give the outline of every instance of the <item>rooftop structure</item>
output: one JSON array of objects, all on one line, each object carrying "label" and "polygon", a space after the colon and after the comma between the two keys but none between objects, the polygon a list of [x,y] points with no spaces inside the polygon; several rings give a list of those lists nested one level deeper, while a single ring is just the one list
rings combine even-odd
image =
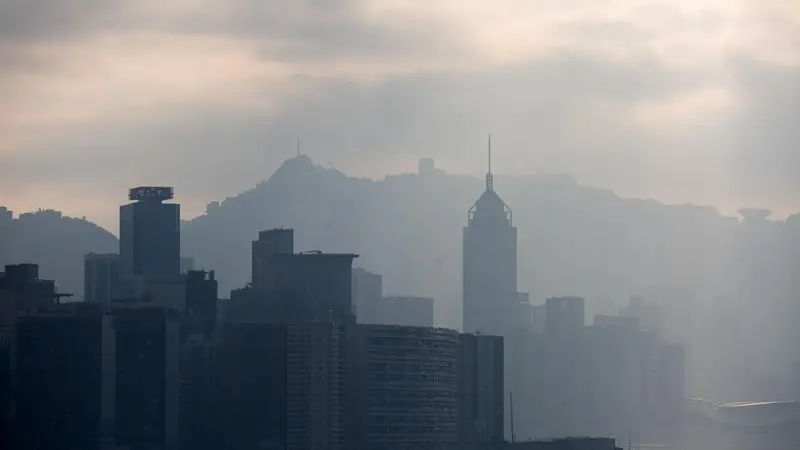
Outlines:
[{"label": "rooftop structure", "polygon": [[172,187],[163,187],[143,186],[130,189],[129,192],[129,199],[132,201],[150,201],[161,202],[169,200],[174,197],[174,192]]},{"label": "rooftop structure", "polygon": [[477,221],[479,223],[489,223],[506,222],[509,227],[512,226],[512,212],[510,208],[500,197],[495,191],[493,185],[493,174],[491,168],[491,136],[489,136],[488,163],[488,170],[485,180],[485,191],[478,199],[470,209],[468,215],[468,222],[470,226]]}]

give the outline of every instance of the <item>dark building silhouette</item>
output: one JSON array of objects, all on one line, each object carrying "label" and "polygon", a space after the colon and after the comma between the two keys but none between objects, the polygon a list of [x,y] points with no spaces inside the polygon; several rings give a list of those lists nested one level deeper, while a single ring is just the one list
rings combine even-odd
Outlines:
[{"label": "dark building silhouette", "polygon": [[119,289],[121,288],[120,279],[121,271],[119,254],[89,254],[84,256],[84,301],[107,305],[120,294]]},{"label": "dark building silhouette", "polygon": [[459,337],[457,331],[438,328],[413,327],[378,325],[350,325],[359,335],[357,348],[349,350],[360,356],[361,373],[360,380],[354,387],[358,393],[353,395],[355,414],[355,436],[360,437],[356,448],[380,450],[407,449],[434,450],[456,450],[458,426]]},{"label": "dark building silhouette", "polygon": [[182,323],[180,353],[179,420],[179,440],[181,449],[201,450],[214,448],[214,432],[218,425],[216,414],[214,375],[214,343],[207,337],[204,323]]},{"label": "dark building silhouette", "polygon": [[260,231],[258,240],[252,242],[252,270],[251,281],[253,286],[257,289],[266,290],[270,281],[267,277],[271,272],[270,264],[274,263],[274,255],[281,254],[294,254],[294,229],[275,229]]},{"label": "dark building silhouette", "polygon": [[277,323],[229,323],[223,326],[223,335],[217,363],[217,407],[219,416],[215,422],[220,428],[217,443],[221,448],[244,449],[259,447],[273,449],[349,449],[354,442],[351,430],[352,396],[347,393],[356,386],[350,379],[346,357],[351,352],[347,349],[346,326],[327,322]]},{"label": "dark building silhouette", "polygon": [[171,448],[178,444],[179,377],[179,320],[174,310],[138,301],[128,302],[118,302],[113,309],[115,376],[114,400],[115,438],[117,445],[146,445]]},{"label": "dark building silhouette", "polygon": [[485,190],[469,211],[468,226],[464,227],[463,244],[463,331],[467,333],[480,333],[498,335],[506,333],[515,313],[515,308],[518,303],[517,282],[517,229],[513,226],[511,210],[494,190],[491,168],[491,150]]},{"label": "dark building silhouette", "polygon": [[504,438],[504,404],[505,400],[504,379],[504,349],[502,337],[470,334],[460,334],[459,366],[459,385],[458,448],[465,450],[483,448],[487,444],[501,442]]},{"label": "dark building silhouette", "polygon": [[316,251],[301,253],[290,253],[293,249],[293,229],[277,229],[259,233],[259,241],[253,242],[253,268],[252,291],[242,292],[243,295],[256,296],[250,300],[265,299],[279,303],[289,301],[296,303],[290,308],[281,308],[288,309],[310,311],[313,317],[285,317],[279,320],[286,322],[314,320],[354,321],[352,302],[352,262],[359,255],[351,254],[327,254]]},{"label": "dark building silhouette", "polygon": [[218,311],[218,284],[215,278],[215,272],[198,271],[190,270],[185,274],[186,302],[186,311],[190,317],[195,317],[203,322],[206,332],[210,332],[216,322]]},{"label": "dark building silhouette", "polygon": [[54,449],[94,449],[98,447],[101,413],[101,324],[103,313],[101,306],[75,303],[67,305],[55,305],[22,315],[17,323],[15,353],[15,416],[14,433],[17,449],[32,449],[43,443],[43,448]]},{"label": "dark building silhouette", "polygon": [[39,279],[38,265],[34,264],[5,265],[5,271],[0,273],[0,359],[0,406],[0,445],[11,437],[13,410],[13,388],[16,360],[13,356],[15,347],[17,320],[19,316],[27,311],[33,311],[44,308],[51,308],[57,298],[55,285],[54,281]]},{"label": "dark building silhouette", "polygon": [[261,444],[267,449],[286,448],[287,394],[287,325],[272,323],[231,323],[223,325],[222,340],[217,352],[215,389],[217,413],[215,419],[217,436],[215,442],[218,448],[228,448],[232,450],[258,448]]},{"label": "dark building silhouette", "polygon": [[124,277],[135,275],[179,275],[181,270],[180,247],[180,208],[179,204],[163,203],[173,198],[173,189],[168,187],[138,187],[130,190],[129,199],[134,202],[120,207],[120,249],[121,269]]}]

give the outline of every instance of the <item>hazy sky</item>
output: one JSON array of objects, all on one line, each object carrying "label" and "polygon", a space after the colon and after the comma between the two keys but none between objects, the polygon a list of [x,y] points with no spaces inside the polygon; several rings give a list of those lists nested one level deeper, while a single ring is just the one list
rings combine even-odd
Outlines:
[{"label": "hazy sky", "polygon": [[314,160],[363,177],[413,170],[418,156],[432,156],[450,172],[483,172],[486,133],[493,132],[497,173],[570,172],[584,183],[613,189],[625,196],[650,196],[669,202],[714,203],[728,211],[747,204],[771,207],[782,215],[800,209],[800,2],[793,0],[491,0],[408,1],[404,0],[224,0],[0,0],[0,201],[18,211],[50,206],[116,229],[117,205],[125,201],[127,187],[144,184],[174,185],[187,217],[201,212],[207,201],[238,193],[270,175],[282,160],[294,154],[296,139]]}]

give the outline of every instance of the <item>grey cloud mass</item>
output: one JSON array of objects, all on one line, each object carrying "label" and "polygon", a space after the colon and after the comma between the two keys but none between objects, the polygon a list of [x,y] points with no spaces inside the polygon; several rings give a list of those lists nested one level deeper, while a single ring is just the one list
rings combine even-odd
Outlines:
[{"label": "grey cloud mass", "polygon": [[[723,31],[740,26],[725,10],[703,10],[689,15],[675,7],[649,21],[640,20],[643,10],[630,1],[632,14],[613,19],[577,13],[539,25],[541,29],[554,30],[551,43],[521,45],[518,38],[500,42],[503,22],[469,33],[466,9],[459,17],[420,9],[395,14],[378,11],[368,2],[262,2],[238,0],[208,11],[209,2],[178,2],[162,9],[154,2],[22,2],[0,3],[0,55],[16,55],[0,62],[0,76],[13,76],[15,105],[0,106],[0,129],[11,129],[10,140],[0,139],[0,202],[27,204],[36,192],[86,191],[92,185],[120,192],[138,182],[174,183],[188,203],[200,204],[238,192],[267,177],[281,161],[292,154],[296,140],[319,163],[331,162],[349,172],[374,175],[409,168],[417,157],[430,155],[459,170],[482,171],[485,134],[497,135],[499,164],[510,172],[570,172],[583,182],[617,190],[626,195],[742,206],[753,202],[785,212],[800,209],[794,194],[800,186],[797,117],[800,112],[800,70],[791,51],[779,62],[735,45],[710,55],[708,65],[682,61],[677,40],[683,24],[689,34]],[[29,57],[39,45],[67,36],[78,47],[87,36],[124,37],[131,33],[160,35],[165,45],[151,50],[167,61],[174,50],[175,67],[147,67],[151,52],[130,55],[143,79],[101,86],[100,106],[69,122],[36,121],[47,105],[26,101],[27,76],[41,73],[42,60]],[[155,99],[153,108],[141,110],[113,106],[114,96],[132,89]],[[174,71],[200,87],[179,98],[161,79]],[[65,93],[81,76],[56,70],[35,87],[44,90],[50,81]],[[79,62],[66,53],[52,62],[54,68]],[[101,61],[126,61],[127,54],[97,54]],[[194,70],[193,63],[218,60],[207,70]],[[87,43],[77,58],[97,49]],[[203,52],[209,42],[228,45]],[[100,73],[96,83],[114,83]],[[15,134],[17,121],[26,125]]]}]

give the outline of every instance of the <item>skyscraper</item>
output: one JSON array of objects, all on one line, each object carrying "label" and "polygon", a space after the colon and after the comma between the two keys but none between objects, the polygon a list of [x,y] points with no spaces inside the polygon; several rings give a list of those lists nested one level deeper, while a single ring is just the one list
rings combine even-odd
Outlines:
[{"label": "skyscraper", "polygon": [[463,329],[465,333],[504,334],[512,320],[517,302],[517,230],[512,223],[512,211],[494,190],[491,168],[491,138],[489,144],[489,169],[487,174],[485,190],[468,212],[468,225],[464,227],[463,240]]},{"label": "skyscraper", "polygon": [[129,190],[129,199],[134,202],[120,207],[120,255],[122,276],[127,277],[135,275],[153,275],[164,276],[179,275],[181,266],[180,253],[180,205],[164,202],[173,198],[173,189],[169,187],[138,187]]}]

